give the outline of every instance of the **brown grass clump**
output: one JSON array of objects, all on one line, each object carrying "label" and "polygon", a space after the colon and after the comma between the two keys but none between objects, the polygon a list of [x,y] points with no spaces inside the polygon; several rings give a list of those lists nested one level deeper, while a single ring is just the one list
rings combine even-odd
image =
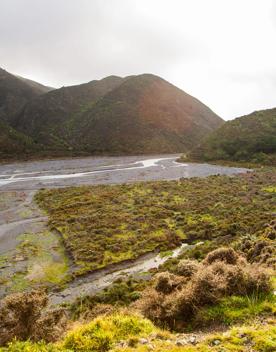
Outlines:
[{"label": "brown grass clump", "polygon": [[115,310],[114,306],[110,304],[104,304],[98,303],[93,306],[93,308],[88,309],[84,311],[84,312],[80,314],[79,320],[86,322],[90,321],[101,315],[108,315],[112,314]]},{"label": "brown grass clump", "polygon": [[0,301],[0,345],[4,345],[11,341],[15,338],[19,340],[26,340],[26,339],[52,341],[60,337],[61,331],[65,330],[67,319],[64,311],[60,309],[49,311],[44,311],[48,301],[45,291],[33,291],[29,292],[12,294]]},{"label": "brown grass clump", "polygon": [[36,341],[43,340],[49,342],[54,342],[61,338],[65,333],[68,321],[68,317],[64,309],[60,308],[49,310],[42,313],[40,317],[34,322],[31,335],[29,336],[32,340]]},{"label": "brown grass clump", "polygon": [[207,265],[211,264],[216,261],[222,261],[228,264],[232,264],[233,265],[237,264],[238,258],[239,260],[239,255],[231,248],[221,247],[223,248],[219,248],[209,253],[204,260],[204,264],[208,264]]},{"label": "brown grass clump", "polygon": [[246,257],[247,261],[251,263],[259,263],[271,267],[272,269],[276,269],[276,247],[275,243],[276,235],[276,221],[272,221],[270,224],[266,225],[265,229],[259,233],[257,239],[253,240],[249,237],[243,239],[240,244],[240,248]]},{"label": "brown grass clump", "polygon": [[158,274],[155,276],[156,281],[155,285],[155,289],[156,291],[161,293],[168,294],[175,290],[183,281],[184,280],[180,277],[171,273],[167,272],[163,272]]},{"label": "brown grass clump", "polygon": [[166,272],[158,275],[155,287],[145,290],[140,300],[139,299],[135,305],[145,316],[162,326],[168,326],[175,329],[181,324],[190,322],[198,310],[202,306],[217,304],[223,297],[233,295],[247,295],[263,293],[267,293],[271,291],[270,278],[265,268],[250,264],[233,250],[222,248],[209,253],[205,259],[201,264],[197,264],[196,269],[191,275],[189,281],[183,279],[183,277],[170,274]]},{"label": "brown grass clump", "polygon": [[195,274],[198,270],[200,266],[198,262],[195,260],[184,259],[180,261],[177,266],[176,271],[177,274],[186,278],[189,278]]}]

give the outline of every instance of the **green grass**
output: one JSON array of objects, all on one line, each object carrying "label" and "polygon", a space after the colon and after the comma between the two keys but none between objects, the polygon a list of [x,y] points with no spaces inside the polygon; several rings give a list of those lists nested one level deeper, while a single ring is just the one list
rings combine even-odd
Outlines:
[{"label": "green grass", "polygon": [[185,179],[178,181],[161,181],[135,184],[110,186],[87,186],[48,190],[42,190],[36,195],[36,199],[40,206],[48,213],[50,220],[50,227],[57,230],[62,234],[66,248],[72,255],[74,262],[78,267],[76,274],[80,274],[126,260],[136,258],[142,254],[158,249],[162,251],[169,251],[179,245],[183,240],[192,241],[203,241],[213,243],[219,238],[233,240],[245,235],[252,235],[261,230],[273,217],[272,212],[275,201],[274,193],[264,191],[276,182],[276,174],[273,168],[233,177],[221,176],[213,176],[206,178]]},{"label": "green grass", "polygon": [[[250,351],[261,352],[274,352],[276,344],[276,330],[275,319],[269,319],[263,324],[258,322],[254,324],[235,327],[223,333],[209,334],[199,336],[200,340],[195,346],[190,343],[184,346],[177,346],[177,338],[174,334],[158,329],[149,321],[136,314],[131,314],[117,313],[109,316],[102,316],[95,319],[90,323],[81,325],[76,327],[65,336],[62,340],[55,344],[33,343],[28,341],[24,342],[20,342],[16,341],[11,343],[6,347],[0,349],[1,352],[105,352],[109,351],[116,352],[147,352],[152,350],[156,352],[162,352],[166,351],[175,352],[246,352]],[[147,339],[147,343],[141,343],[140,338]],[[124,346],[117,346],[120,341],[124,342]]]},{"label": "green grass", "polygon": [[[14,292],[21,292],[33,288],[41,287],[58,286],[62,287],[69,279],[69,262],[60,238],[49,231],[45,231],[40,233],[28,233],[18,236],[19,243],[14,252],[9,253],[9,255],[0,257],[0,265],[8,262],[12,264],[12,269],[8,267],[2,271],[2,283],[5,285],[7,294]],[[23,258],[18,263],[14,258],[18,257]]]},{"label": "green grass", "polygon": [[129,339],[135,337],[135,338],[145,336],[153,332],[158,331],[150,321],[135,315],[130,316],[121,314],[118,314],[104,318],[101,317],[96,319],[87,325],[82,326],[76,329],[67,335],[62,343],[62,346],[70,350],[77,351],[99,351],[103,352],[111,349],[115,343],[123,339]]},{"label": "green grass", "polygon": [[208,326],[211,324],[217,324],[222,323],[228,325],[232,325],[236,323],[241,323],[248,322],[253,319],[255,319],[259,316],[264,315],[270,315],[275,314],[276,310],[276,300],[275,295],[271,294],[269,295],[237,296],[232,296],[224,298],[222,300],[219,304],[201,309],[198,313],[195,319],[195,325]]}]

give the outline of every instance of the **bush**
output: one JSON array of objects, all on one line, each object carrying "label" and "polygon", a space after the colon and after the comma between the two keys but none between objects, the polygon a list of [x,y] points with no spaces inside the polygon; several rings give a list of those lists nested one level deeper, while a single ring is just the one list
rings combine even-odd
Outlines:
[{"label": "bush", "polygon": [[237,264],[237,263],[239,256],[232,248],[227,248],[221,247],[223,248],[219,248],[209,253],[206,257],[204,261],[204,264],[210,264],[216,261],[223,261],[227,263],[228,264],[233,264],[231,265]]},{"label": "bush", "polygon": [[162,293],[166,294],[170,293],[177,288],[182,281],[183,281],[182,278],[171,273],[167,272],[163,272],[158,274],[155,276],[156,281],[155,286],[156,291]]},{"label": "bush", "polygon": [[35,340],[43,339],[47,341],[52,341],[60,337],[66,326],[67,320],[64,310],[60,309],[44,311],[48,301],[46,293],[43,291],[34,291],[29,292],[12,294],[0,301],[0,345],[4,345],[16,338],[19,340],[25,340],[29,338]]},{"label": "bush", "polygon": [[122,313],[118,313],[107,317],[98,317],[89,324],[78,327],[67,335],[62,343],[62,347],[74,351],[82,352],[91,351],[98,352],[96,351],[103,352],[108,351],[113,345],[121,340],[124,340],[135,337],[150,334],[156,330],[152,323],[146,319],[144,319],[138,315],[130,315]]},{"label": "bush", "polygon": [[200,266],[196,260],[194,260],[182,259],[178,264],[176,268],[176,272],[177,274],[186,278],[189,278],[195,274],[198,270]]},{"label": "bush", "polygon": [[135,305],[145,316],[162,326],[168,326],[175,329],[183,323],[190,323],[199,308],[206,306],[211,306],[220,302],[221,299],[234,295],[268,294],[271,290],[270,278],[265,269],[259,266],[249,264],[232,249],[220,248],[208,254],[202,264],[197,264],[197,269],[191,276],[189,281],[183,281],[183,277],[167,273],[158,274],[155,287],[149,289],[144,292],[141,299]]}]

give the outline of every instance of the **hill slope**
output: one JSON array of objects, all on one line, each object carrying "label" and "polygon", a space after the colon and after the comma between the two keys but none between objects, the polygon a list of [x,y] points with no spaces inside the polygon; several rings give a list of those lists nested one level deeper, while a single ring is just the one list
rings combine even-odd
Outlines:
[{"label": "hill slope", "polygon": [[37,146],[33,143],[32,139],[17,131],[3,121],[0,121],[0,160],[3,160],[13,158],[20,156],[25,156],[33,153],[37,150]]},{"label": "hill slope", "polygon": [[38,94],[41,94],[46,93],[55,89],[51,87],[43,85],[35,81],[16,75],[18,76],[15,76],[32,88],[37,91]]},{"label": "hill slope", "polygon": [[178,152],[187,150],[199,142],[204,137],[222,124],[223,120],[202,103],[159,77],[153,75],[145,74],[126,78],[110,77],[78,86],[63,88],[45,94],[33,100],[25,106],[24,111],[17,116],[15,127],[52,149],[82,151],[92,154],[106,153],[111,154]]},{"label": "hill slope", "polygon": [[10,122],[15,114],[22,109],[25,104],[30,100],[34,98],[43,93],[43,89],[41,87],[45,87],[38,84],[36,86],[34,81],[31,85],[29,80],[27,83],[26,80],[15,76],[0,68],[0,120]]},{"label": "hill slope", "polygon": [[227,160],[242,161],[263,162],[274,163],[276,160],[275,156],[276,152],[276,108],[267,110],[257,111],[251,114],[227,122],[221,127],[214,132],[200,145],[190,153],[190,157],[194,159],[205,160]]},{"label": "hill slope", "polygon": [[6,71],[0,68],[0,159],[8,159],[34,153],[37,149],[37,146],[33,142],[31,137],[27,136],[10,126],[14,117],[14,116],[20,112],[27,102],[52,89],[53,88],[46,87],[36,82],[20,77],[13,75]]}]

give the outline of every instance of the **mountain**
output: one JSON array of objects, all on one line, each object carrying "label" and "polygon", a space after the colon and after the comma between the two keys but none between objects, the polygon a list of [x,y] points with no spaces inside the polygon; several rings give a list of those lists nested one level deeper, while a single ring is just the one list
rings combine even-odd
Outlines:
[{"label": "mountain", "polygon": [[55,89],[55,88],[43,85],[42,84],[32,80],[22,77],[17,75],[16,77],[27,84],[29,86],[35,90],[36,90],[38,94],[41,94],[46,93]]},{"label": "mountain", "polygon": [[[81,115],[97,101],[107,93],[121,83],[122,78],[114,76],[110,76],[99,81],[95,80],[87,83],[76,86],[64,87],[49,92],[34,99],[25,105],[24,109],[15,117],[13,125],[22,132],[28,134],[40,143],[44,144],[53,150],[70,150],[71,140],[74,136],[78,127],[75,121],[77,117]],[[78,150],[81,150],[81,144],[78,140],[79,145]]]},{"label": "mountain", "polygon": [[12,120],[13,116],[20,111],[27,102],[43,93],[46,87],[36,83],[22,78],[19,78],[0,68],[0,120],[8,122]]},{"label": "mountain", "polygon": [[244,161],[272,163],[276,163],[276,108],[254,112],[253,113],[227,122],[207,137],[202,144],[197,147],[190,153],[189,158],[197,160],[225,160]]},{"label": "mountain", "polygon": [[120,154],[178,152],[188,150],[214,130],[223,124],[223,120],[198,100],[157,76],[147,74],[122,78],[113,76],[81,85],[56,89],[31,100],[15,118],[13,126],[48,148],[52,150],[67,150],[83,152],[91,154]]}]

